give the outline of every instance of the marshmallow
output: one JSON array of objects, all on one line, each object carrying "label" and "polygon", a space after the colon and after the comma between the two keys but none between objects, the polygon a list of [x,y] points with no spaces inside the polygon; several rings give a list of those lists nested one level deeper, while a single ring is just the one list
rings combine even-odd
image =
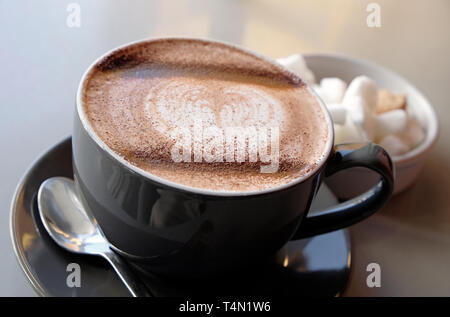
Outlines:
[{"label": "marshmallow", "polygon": [[399,137],[394,135],[388,135],[382,139],[379,143],[379,145],[383,147],[390,155],[395,156],[401,155],[409,151],[410,150],[410,146],[403,140]]},{"label": "marshmallow", "polygon": [[298,54],[294,54],[286,57],[277,59],[277,62],[285,67],[297,75],[306,83],[310,85],[315,84],[315,78],[314,74],[307,66],[303,56]]},{"label": "marshmallow", "polygon": [[335,144],[350,143],[354,142],[357,143],[366,141],[360,130],[351,120],[347,120],[345,124],[343,125],[334,125],[335,135]]},{"label": "marshmallow", "polygon": [[382,89],[378,91],[378,96],[376,112],[378,113],[382,113],[397,109],[405,109],[406,107],[406,96],[403,94],[395,94],[387,90],[383,89]]},{"label": "marshmallow", "polygon": [[347,99],[349,99],[355,96],[361,97],[365,102],[367,104],[368,108],[371,112],[376,112],[378,93],[376,83],[371,79],[365,76],[359,76],[354,78],[346,91],[342,102],[345,103]]},{"label": "marshmallow", "polygon": [[316,91],[320,90],[320,85],[316,84],[313,84],[311,87]]},{"label": "marshmallow", "polygon": [[321,97],[321,89],[319,85],[318,84],[314,84],[311,86],[316,93]]},{"label": "marshmallow", "polygon": [[427,117],[423,112],[423,109],[420,109],[419,111],[411,109],[413,108],[409,106],[406,107],[406,111],[408,114],[409,118],[415,120],[417,124],[419,124],[424,130],[424,127],[428,126],[428,122]]},{"label": "marshmallow", "polygon": [[338,78],[323,78],[320,82],[320,90],[319,96],[323,99],[325,103],[340,103],[344,96],[345,92],[347,88],[347,84],[342,80]]},{"label": "marshmallow", "polygon": [[344,97],[343,105],[347,110],[348,118],[355,123],[356,126],[361,130],[364,137],[368,140],[374,140],[374,121],[373,114],[370,112],[366,102],[361,96],[355,95]]},{"label": "marshmallow", "polygon": [[379,140],[390,134],[398,134],[403,132],[407,129],[408,125],[408,116],[405,110],[397,109],[383,113],[375,117],[375,121],[376,139]]},{"label": "marshmallow", "polygon": [[400,135],[401,138],[406,141],[407,144],[412,148],[414,148],[420,144],[425,138],[425,132],[422,126],[415,118],[411,118],[409,121],[407,129],[402,133]]},{"label": "marshmallow", "polygon": [[336,103],[331,103],[333,104],[327,104],[327,107],[330,113],[333,123],[343,125],[346,121],[347,109],[345,108],[340,104]]},{"label": "marshmallow", "polygon": [[421,143],[425,137],[425,132],[419,121],[411,116],[406,105],[406,96],[399,94],[395,95],[386,90],[378,91],[375,81],[365,76],[359,76],[353,79],[349,86],[341,79],[332,77],[321,79],[320,85],[316,84],[314,75],[308,68],[302,56],[297,54],[276,60],[281,64],[296,74],[312,87],[325,103],[333,120],[335,132],[335,143],[342,143],[372,141],[376,141],[393,156],[402,155]]}]

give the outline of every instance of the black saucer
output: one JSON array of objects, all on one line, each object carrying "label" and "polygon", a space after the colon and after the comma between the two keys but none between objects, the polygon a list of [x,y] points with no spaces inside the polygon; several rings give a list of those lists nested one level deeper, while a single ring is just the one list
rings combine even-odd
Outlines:
[{"label": "black saucer", "polygon": [[[18,185],[11,207],[11,221],[10,226],[12,241],[17,258],[26,276],[38,294],[44,296],[129,296],[128,292],[110,266],[102,258],[72,254],[58,247],[51,239],[40,222],[36,202],[36,197],[39,186],[45,179],[55,176],[73,177],[71,157],[71,141],[69,137],[51,149],[35,162]],[[206,281],[192,281],[172,280],[137,271],[139,275],[155,296],[214,295],[252,295],[337,296],[344,290],[350,270],[350,244],[348,232],[344,229],[330,233],[289,243],[268,263],[262,263],[229,275],[210,279]],[[336,197],[323,185],[313,203],[312,211],[336,204]],[[67,276],[71,273],[66,271],[68,263],[78,263],[81,269],[81,288],[69,288],[66,283]]]}]

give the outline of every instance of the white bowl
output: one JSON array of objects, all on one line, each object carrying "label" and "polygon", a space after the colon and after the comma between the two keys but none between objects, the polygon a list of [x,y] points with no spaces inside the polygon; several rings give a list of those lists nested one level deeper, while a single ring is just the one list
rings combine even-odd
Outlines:
[{"label": "white bowl", "polygon": [[[420,122],[426,131],[426,137],[420,145],[408,152],[399,156],[391,156],[394,164],[395,174],[394,194],[400,193],[414,183],[421,171],[428,153],[438,138],[438,121],[434,110],[429,102],[418,89],[401,76],[385,68],[373,63],[350,57],[332,54],[305,54],[304,57],[308,67],[315,73],[317,82],[324,77],[338,77],[349,83],[357,76],[365,75],[375,80],[379,89],[383,88],[396,93],[406,94],[408,106],[413,114]],[[364,168],[353,168],[338,173],[328,179],[327,183],[339,198],[346,199],[353,197],[367,190],[378,180],[378,176],[373,172]]]}]

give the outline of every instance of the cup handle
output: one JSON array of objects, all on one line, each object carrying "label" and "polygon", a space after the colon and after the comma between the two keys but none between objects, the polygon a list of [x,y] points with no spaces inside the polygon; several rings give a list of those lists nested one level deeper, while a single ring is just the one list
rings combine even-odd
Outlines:
[{"label": "cup handle", "polygon": [[355,143],[351,144],[343,144],[335,146],[334,152],[331,159],[327,163],[324,173],[326,178],[337,172],[348,168],[357,167],[366,167],[376,172],[381,176],[381,180],[368,191],[352,199],[320,212],[312,216],[307,216],[303,221],[292,238],[292,240],[305,238],[333,231],[350,226],[368,217],[381,208],[387,202],[391,195],[393,190],[393,167],[392,162],[387,152],[381,147],[372,143]]}]

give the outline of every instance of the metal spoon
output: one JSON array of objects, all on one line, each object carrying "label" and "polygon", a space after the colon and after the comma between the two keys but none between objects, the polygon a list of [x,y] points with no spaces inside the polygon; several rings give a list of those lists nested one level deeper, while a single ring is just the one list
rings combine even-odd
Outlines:
[{"label": "metal spoon", "polygon": [[88,215],[81,203],[75,189],[74,182],[70,179],[62,177],[54,177],[43,182],[40,187],[38,194],[38,204],[40,216],[44,226],[49,234],[56,243],[67,250],[76,253],[87,254],[101,256],[109,262],[130,292],[134,297],[151,296],[145,287],[138,279],[121,257],[112,250],[109,243],[102,232],[95,219]]}]

